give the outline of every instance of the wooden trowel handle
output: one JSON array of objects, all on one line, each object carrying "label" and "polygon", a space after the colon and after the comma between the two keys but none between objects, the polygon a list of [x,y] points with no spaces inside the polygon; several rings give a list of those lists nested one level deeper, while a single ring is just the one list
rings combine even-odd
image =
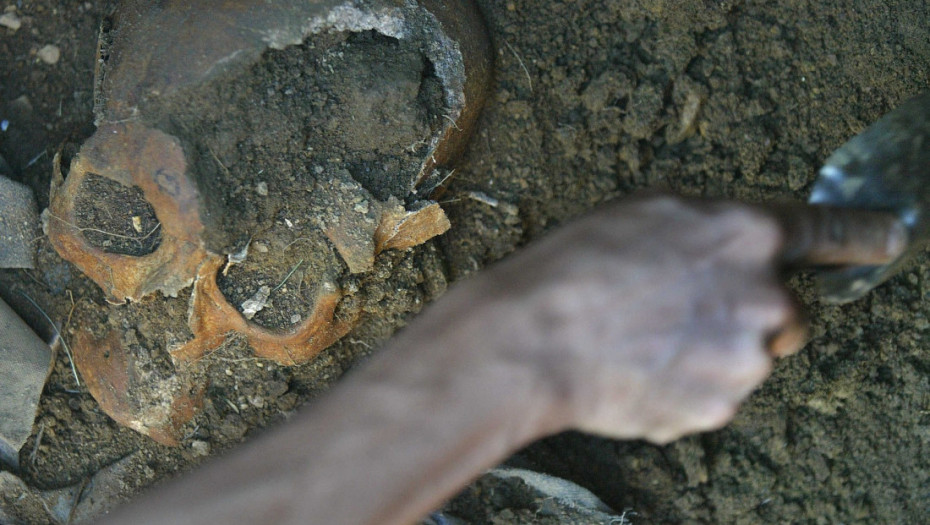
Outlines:
[{"label": "wooden trowel handle", "polygon": [[798,204],[775,204],[764,206],[781,224],[785,234],[782,258],[785,264],[795,267],[830,266],[879,266],[891,263],[903,255],[909,245],[909,231],[894,213],[820,205]]}]

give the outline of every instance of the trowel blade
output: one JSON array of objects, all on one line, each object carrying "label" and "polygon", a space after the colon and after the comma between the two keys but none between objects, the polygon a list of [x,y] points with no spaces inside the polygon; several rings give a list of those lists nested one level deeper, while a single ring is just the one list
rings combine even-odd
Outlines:
[{"label": "trowel blade", "polygon": [[910,244],[904,254],[892,263],[880,266],[859,266],[824,269],[818,276],[823,296],[830,302],[843,303],[857,299],[895,274],[914,252],[923,246],[930,235],[930,91],[910,99],[843,145],[830,156],[820,171],[809,200],[810,204],[818,204],[892,212],[907,226],[910,236]]}]

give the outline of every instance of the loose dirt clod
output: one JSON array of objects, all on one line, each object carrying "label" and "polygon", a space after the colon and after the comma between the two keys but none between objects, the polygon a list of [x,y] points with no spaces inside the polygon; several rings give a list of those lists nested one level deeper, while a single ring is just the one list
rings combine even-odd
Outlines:
[{"label": "loose dirt clod", "polygon": [[56,64],[59,60],[60,56],[60,50],[57,45],[48,44],[38,50],[36,56],[43,62],[50,65]]},{"label": "loose dirt clod", "polygon": [[4,12],[0,17],[0,25],[9,29],[14,32],[20,28],[22,24],[21,20],[15,13],[11,12]]}]

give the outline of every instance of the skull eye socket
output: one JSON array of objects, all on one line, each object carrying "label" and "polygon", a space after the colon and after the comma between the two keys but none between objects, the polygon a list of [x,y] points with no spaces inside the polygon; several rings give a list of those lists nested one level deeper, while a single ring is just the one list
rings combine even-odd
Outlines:
[{"label": "skull eye socket", "polygon": [[152,253],[160,246],[162,239],[161,225],[152,206],[145,200],[142,190],[136,186],[126,186],[97,174],[88,173],[78,188],[78,193],[75,202],[76,225],[87,242],[104,252],[141,257]]}]

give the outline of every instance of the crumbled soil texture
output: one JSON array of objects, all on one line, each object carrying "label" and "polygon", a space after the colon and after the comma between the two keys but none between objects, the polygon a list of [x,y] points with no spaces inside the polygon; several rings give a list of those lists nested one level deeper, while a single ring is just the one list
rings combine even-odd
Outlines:
[{"label": "crumbled soil texture", "polygon": [[140,188],[134,186],[128,187],[111,180],[95,174],[88,174],[78,189],[78,195],[75,201],[76,225],[89,243],[94,246],[110,253],[138,256],[146,255],[155,251],[161,243],[161,228],[153,207],[146,201]]},{"label": "crumbled soil texture", "polygon": [[[406,39],[396,40],[371,31],[360,33],[321,33],[302,45],[269,51],[243,75],[240,70],[222,75],[191,93],[183,92],[162,104],[162,127],[185,142],[201,192],[235,214],[217,224],[209,223],[205,237],[208,247],[221,254],[234,251],[271,226],[277,213],[301,211],[334,173],[345,171],[379,201],[393,196],[403,200],[408,196],[424,159],[429,139],[441,125],[444,112],[441,83],[419,47],[420,43]],[[309,214],[324,223],[331,211],[317,208]]]},{"label": "crumbled soil texture", "polygon": [[[464,163],[458,169],[443,199],[453,227],[445,236],[407,253],[382,254],[371,273],[341,278],[367,316],[361,326],[309,364],[289,369],[256,359],[235,339],[203,360],[210,382],[203,412],[188,426],[181,448],[165,448],[110,421],[72,377],[67,357],[61,351],[42,399],[36,432],[23,449],[20,469],[10,469],[33,487],[48,489],[80,483],[103,467],[135,451],[144,459],[126,472],[126,495],[201,461],[193,450],[221,451],[311,399],[376,348],[408,316],[442,292],[446,283],[476,270],[600,202],[643,188],[666,188],[690,195],[725,196],[753,201],[805,199],[817,169],[830,152],[899,103],[930,86],[930,5],[909,0],[737,1],[479,0],[497,48],[496,85]],[[780,361],[771,377],[726,428],[659,447],[640,442],[617,442],[569,432],[533,445],[509,461],[568,478],[588,488],[616,510],[633,509],[632,523],[922,523],[930,512],[930,362],[926,341],[930,300],[930,264],[925,253],[899,275],[860,301],[843,307],[821,304],[806,275],[790,280],[811,321],[811,341],[799,355]],[[25,93],[33,108],[30,119],[17,116],[0,136],[0,153],[46,205],[53,152],[64,142],[75,146],[91,133],[95,41],[100,22],[111,6],[103,1],[61,4],[50,0],[24,0],[15,11],[24,24],[17,32],[0,26],[0,108]],[[305,209],[304,201],[266,175],[276,172],[311,179],[314,165],[340,166],[365,185],[364,170],[303,151],[302,130],[285,128],[278,135],[255,128],[266,151],[303,152],[294,163],[253,165],[234,139],[215,140],[215,156],[244,179],[235,196],[258,227],[225,244],[240,249],[251,234],[258,238],[281,214]],[[35,271],[0,270],[0,295],[37,326],[44,321],[18,292],[27,292],[55,321],[66,324],[73,299],[96,308],[102,320],[108,311],[100,291],[40,239]],[[311,109],[313,97],[286,97],[284,83],[272,94],[321,124],[340,113],[336,101]],[[179,107],[186,122],[220,121],[216,108],[190,103]],[[372,171],[391,161],[402,167],[411,161],[405,154],[370,151]],[[34,53],[49,42],[61,47],[61,60],[52,66],[39,61]],[[297,263],[289,254],[262,279],[277,284]],[[285,208],[263,211],[257,184],[262,181]],[[157,319],[169,305],[159,299],[143,314]],[[263,100],[270,84],[257,83],[252,100]],[[20,494],[3,494],[0,507],[6,509]],[[49,522],[37,509],[25,522]],[[146,329],[136,327],[141,343],[153,339]],[[411,83],[430,75],[423,64]],[[255,121],[269,128],[282,120]]]},{"label": "crumbled soil texture", "polygon": [[[407,199],[426,153],[429,139],[443,123],[442,87],[416,41],[392,39],[371,31],[359,33],[323,33],[301,45],[281,50],[269,50],[245,75],[221,76],[192,95],[165,103],[165,127],[180,137],[197,138],[186,143],[186,151],[196,151],[193,169],[205,195],[214,196],[237,215],[207,226],[207,244],[220,253],[237,252],[254,242],[247,259],[218,277],[221,292],[239,309],[265,285],[272,289],[268,304],[254,315],[253,321],[265,327],[283,329],[299,323],[312,310],[316,289],[324,281],[336,283],[345,268],[319,229],[339,222],[345,206],[331,201],[333,192],[356,200],[347,209],[374,224],[378,217],[374,200]],[[190,112],[191,105],[206,111]]]},{"label": "crumbled soil texture", "polygon": [[286,224],[277,224],[251,241],[247,258],[240,264],[231,265],[217,277],[217,282],[226,299],[242,312],[244,302],[254,298],[262,287],[268,287],[267,303],[250,319],[255,323],[270,328],[286,328],[300,323],[313,308],[317,290],[327,279],[333,283],[337,275],[333,268],[339,268],[341,263],[326,239],[319,231],[311,228],[287,228]]}]

